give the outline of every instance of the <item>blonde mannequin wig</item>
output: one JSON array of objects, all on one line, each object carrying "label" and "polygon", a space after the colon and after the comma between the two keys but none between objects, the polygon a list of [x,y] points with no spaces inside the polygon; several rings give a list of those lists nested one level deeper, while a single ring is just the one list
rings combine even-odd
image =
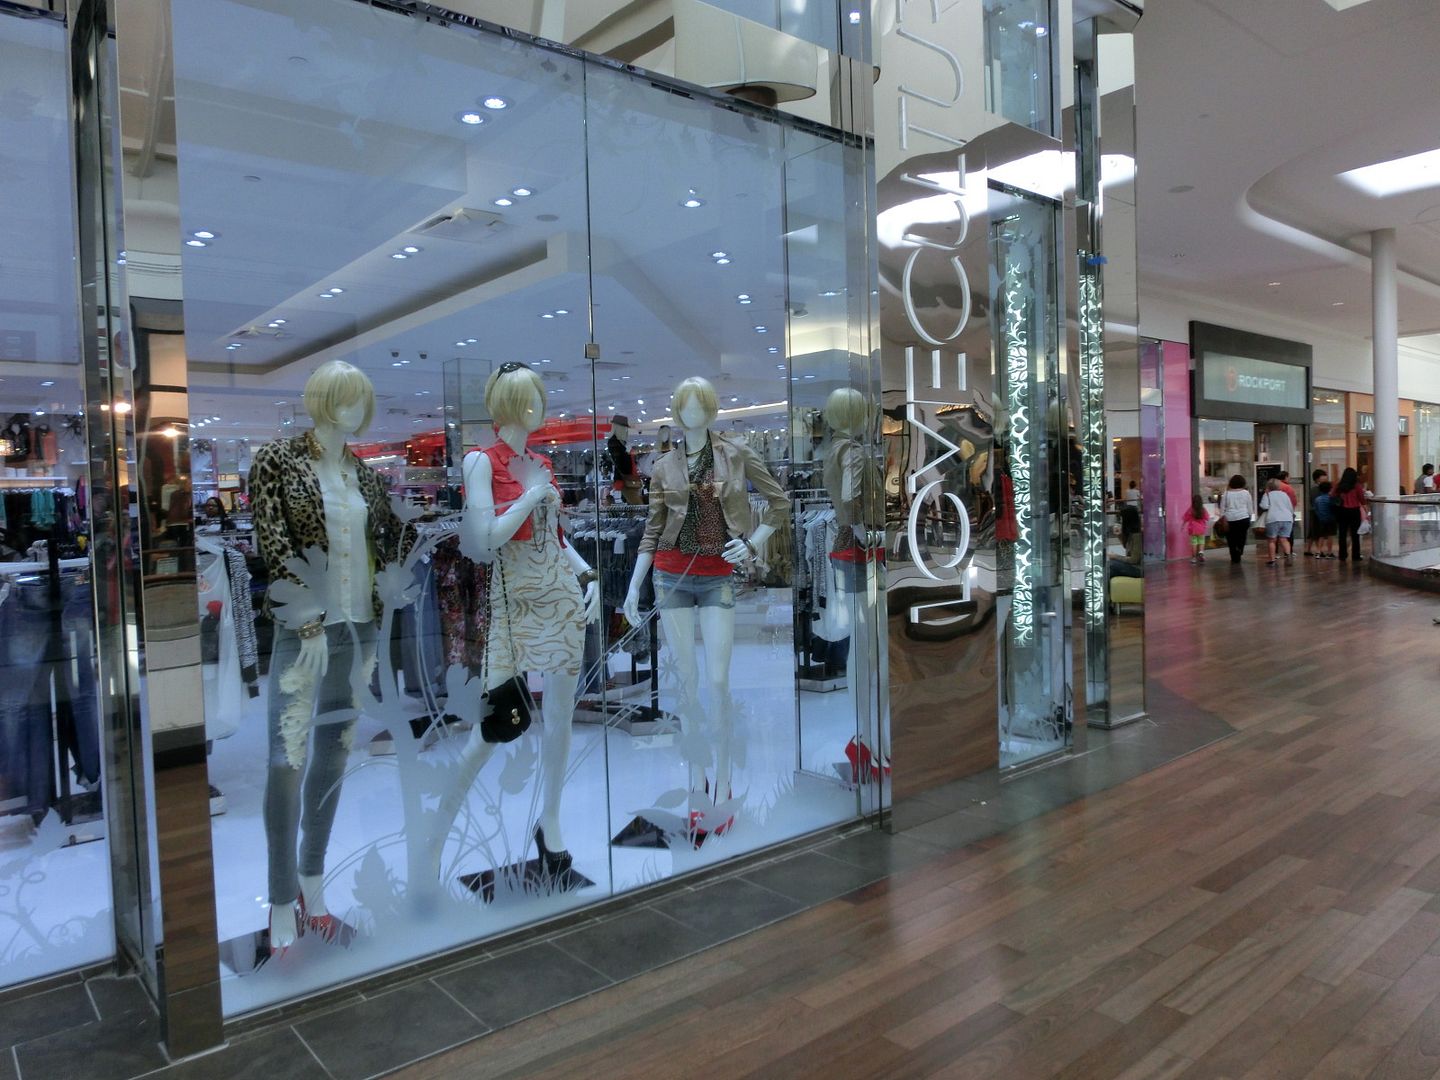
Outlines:
[{"label": "blonde mannequin wig", "polygon": [[543,381],[534,370],[524,364],[504,364],[490,375],[485,387],[485,405],[496,427],[512,424],[525,426],[533,401],[531,394],[532,388],[538,397],[540,416],[535,418],[537,428],[546,408],[547,396]]},{"label": "blonde mannequin wig", "polygon": [[864,428],[868,418],[868,408],[864,395],[858,390],[848,387],[842,387],[834,390],[828,397],[824,412],[826,422],[833,431],[845,434],[857,434]]},{"label": "blonde mannequin wig", "polygon": [[689,377],[680,382],[674,390],[672,401],[672,416],[679,422],[680,413],[693,401],[699,404],[705,412],[705,426],[712,424],[718,415],[718,395],[713,385],[702,377]]},{"label": "blonde mannequin wig", "polygon": [[308,379],[303,392],[304,408],[315,424],[335,425],[337,411],[359,402],[364,404],[364,416],[356,434],[364,432],[373,420],[375,401],[373,386],[368,376],[358,368],[343,360],[331,360],[318,367]]}]

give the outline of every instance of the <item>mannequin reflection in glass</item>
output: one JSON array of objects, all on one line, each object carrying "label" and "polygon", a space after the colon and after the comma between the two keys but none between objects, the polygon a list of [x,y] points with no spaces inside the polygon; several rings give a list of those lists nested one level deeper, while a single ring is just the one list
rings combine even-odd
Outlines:
[{"label": "mannequin reflection in glass", "polygon": [[[681,382],[673,393],[672,413],[683,433],[674,448],[657,461],[651,481],[647,522],[624,605],[625,616],[633,626],[641,626],[640,593],[645,577],[653,571],[653,586],[665,640],[679,673],[682,715],[700,716],[696,638],[697,622],[705,653],[705,671],[712,697],[714,787],[709,786],[706,761],[689,761],[691,792],[708,790],[714,802],[726,801],[731,793],[733,711],[730,684],[735,622],[734,569],[755,558],[789,513],[789,499],[757,453],[744,443],[729,440],[710,430],[718,414],[718,396],[711,382],[695,376]],[[755,526],[746,483],[753,485],[767,503],[761,523]]]},{"label": "mannequin reflection in glass", "polygon": [[[328,913],[323,892],[324,864],[358,712],[353,684],[367,678],[374,661],[375,625],[381,608],[375,589],[375,570],[398,557],[401,528],[380,478],[350,451],[345,440],[365,430],[373,415],[375,391],[362,371],[337,359],[320,366],[306,383],[303,402],[315,426],[310,432],[263,446],[255,455],[249,477],[255,536],[271,577],[271,602],[280,598],[269,678],[269,762],[264,807],[269,863],[271,951],[281,951],[294,942],[302,927],[332,939],[341,923]],[[304,581],[287,562],[318,550],[326,553],[322,565],[306,564]]]},{"label": "mannequin reflection in glass", "polygon": [[[560,494],[549,459],[526,449],[527,440],[544,422],[547,392],[539,375],[525,364],[504,363],[490,376],[485,389],[485,404],[497,428],[497,441],[485,450],[469,452],[464,461],[465,510],[462,525],[464,549],[492,562],[489,589],[491,616],[487,630],[483,666],[486,691],[528,672],[543,672],[541,763],[541,814],[533,835],[543,871],[553,879],[565,873],[573,863],[561,828],[561,799],[572,743],[572,720],[582,662],[586,623],[599,618],[600,597],[595,572],[563,536],[559,519]],[[440,822],[449,826],[475,778],[495,748],[473,727],[460,759],[460,775],[441,801]],[[431,861],[437,872],[441,851],[434,850]],[[443,844],[448,828],[440,829],[435,844]]]},{"label": "mannequin reflection in glass", "polygon": [[[873,423],[873,409],[860,390],[839,387],[830,394],[823,415],[832,435],[824,456],[823,481],[834,510],[836,531],[828,556],[832,588],[819,634],[832,642],[846,642],[847,690],[853,706],[863,700],[870,681],[869,661],[872,645],[866,607],[868,571],[871,565],[883,560],[883,477],[865,438]],[[890,771],[887,747],[883,746],[882,733],[873,728],[852,738],[845,750],[855,780],[880,782]],[[878,717],[864,718],[866,723],[878,722]]]}]

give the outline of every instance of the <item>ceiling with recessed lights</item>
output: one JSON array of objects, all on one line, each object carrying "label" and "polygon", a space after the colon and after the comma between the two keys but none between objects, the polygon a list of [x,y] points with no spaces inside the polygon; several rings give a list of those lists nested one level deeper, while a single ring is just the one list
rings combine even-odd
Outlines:
[{"label": "ceiling with recessed lights", "polygon": [[[193,414],[225,434],[273,435],[279,406],[321,361],[338,356],[364,367],[378,386],[375,437],[395,437],[439,426],[445,367],[522,359],[544,371],[554,412],[627,411],[636,422],[659,418],[678,378],[703,373],[736,406],[784,400],[792,375],[819,403],[848,367],[833,351],[846,343],[844,164],[840,147],[804,132],[659,90],[645,80],[495,36],[478,37],[344,2],[308,6],[308,21],[277,0],[198,0],[175,9],[175,68],[179,210]],[[149,76],[143,58],[122,54],[122,83],[143,89]],[[602,356],[593,368],[584,355],[591,319]],[[144,183],[164,185],[165,146]],[[213,61],[237,39],[248,47],[222,66]],[[143,143],[126,142],[132,164],[146,156]]]},{"label": "ceiling with recessed lights", "polygon": [[1136,30],[1138,217],[1142,290],[1208,299],[1306,323],[1319,331],[1365,339],[1370,333],[1369,231],[1387,226],[1398,229],[1401,331],[1406,336],[1440,328],[1440,184],[1381,195],[1344,179],[1351,170],[1440,148],[1440,83],[1432,74],[1440,46],[1440,5],[1431,0],[1371,0],[1361,4],[1313,0],[1153,0]]}]

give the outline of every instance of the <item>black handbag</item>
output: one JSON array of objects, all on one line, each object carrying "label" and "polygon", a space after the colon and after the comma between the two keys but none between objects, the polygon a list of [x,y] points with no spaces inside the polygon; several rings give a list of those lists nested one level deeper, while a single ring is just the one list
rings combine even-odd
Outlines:
[{"label": "black handbag", "polygon": [[[524,673],[518,673],[482,695],[485,707],[481,723],[481,738],[488,743],[507,743],[519,738],[531,727],[534,703]],[[507,630],[509,623],[508,595],[505,589],[503,569],[498,562],[492,563],[492,580],[498,576],[500,581],[502,600],[507,612]],[[487,604],[486,633],[493,632],[493,609],[490,603],[492,588],[486,591]],[[513,666],[514,648],[511,640],[510,645]]]}]

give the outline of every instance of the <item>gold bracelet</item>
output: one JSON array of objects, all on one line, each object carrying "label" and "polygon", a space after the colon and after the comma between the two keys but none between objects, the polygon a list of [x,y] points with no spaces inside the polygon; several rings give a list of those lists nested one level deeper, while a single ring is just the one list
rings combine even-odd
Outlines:
[{"label": "gold bracelet", "polygon": [[302,625],[297,631],[297,636],[302,640],[309,640],[321,636],[325,633],[325,625],[321,619],[316,619]]}]

